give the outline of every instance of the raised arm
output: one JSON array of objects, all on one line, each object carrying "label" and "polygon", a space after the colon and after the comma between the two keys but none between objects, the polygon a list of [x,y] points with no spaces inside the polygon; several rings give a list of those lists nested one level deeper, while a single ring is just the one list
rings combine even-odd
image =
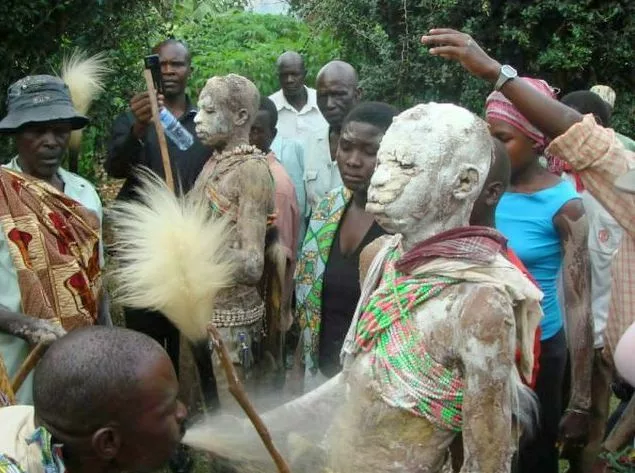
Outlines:
[{"label": "raised arm", "polygon": [[[523,81],[517,80],[510,80],[504,85],[501,91],[528,120],[548,136],[553,138],[566,132],[569,128],[582,119],[582,115],[565,105],[542,94]],[[491,83],[495,84],[499,76],[501,65],[498,61],[488,56],[472,38],[468,35],[452,29],[433,29],[421,39],[422,43],[430,47],[430,54],[457,61],[470,73]]]},{"label": "raised arm", "polygon": [[512,407],[513,391],[512,372],[514,361],[514,335],[513,310],[509,299],[500,291],[487,287],[473,288],[464,303],[458,329],[459,335],[457,346],[464,374],[463,426],[464,462],[461,473],[501,473],[509,471],[511,459],[514,452],[515,439],[512,433]]},{"label": "raised arm", "polygon": [[591,281],[588,246],[588,223],[581,200],[574,200],[567,203],[554,218],[554,223],[560,235],[563,249],[563,271],[567,335],[571,364],[571,396],[567,410],[561,424],[561,436],[563,441],[572,445],[586,441],[589,425],[589,410],[591,406],[591,380],[593,349],[593,325],[590,296]]},{"label": "raised arm", "polygon": [[[635,153],[626,150],[615,138],[615,133],[596,124],[592,117],[583,117],[576,111],[559,102],[540,93],[521,80],[509,80],[502,86],[501,91],[530,122],[551,138],[558,138],[547,148],[549,152],[569,162],[580,175],[587,189],[611,214],[630,235],[635,235],[635,196],[619,191],[613,186],[614,181],[630,168],[635,167]],[[475,76],[494,84],[499,76],[501,65],[498,61],[488,56],[469,35],[450,29],[434,29],[421,39],[422,43],[430,47],[430,54],[459,62],[464,68]]]},{"label": "raised arm", "polygon": [[[143,138],[152,119],[151,108],[148,92],[144,92],[136,95],[131,99],[129,111],[117,117],[112,127],[111,134],[108,144],[108,151],[104,169],[113,178],[127,178],[133,167],[141,162],[144,151]],[[160,104],[162,103],[162,96],[159,96]]]}]

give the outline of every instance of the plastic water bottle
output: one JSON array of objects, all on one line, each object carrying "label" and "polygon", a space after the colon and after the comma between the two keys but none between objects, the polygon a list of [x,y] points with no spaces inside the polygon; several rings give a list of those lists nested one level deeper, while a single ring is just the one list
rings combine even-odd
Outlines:
[{"label": "plastic water bottle", "polygon": [[192,145],[194,141],[192,134],[186,129],[183,126],[176,117],[169,112],[164,106],[160,111],[159,117],[165,131],[165,133],[172,142],[182,151],[189,149]]}]

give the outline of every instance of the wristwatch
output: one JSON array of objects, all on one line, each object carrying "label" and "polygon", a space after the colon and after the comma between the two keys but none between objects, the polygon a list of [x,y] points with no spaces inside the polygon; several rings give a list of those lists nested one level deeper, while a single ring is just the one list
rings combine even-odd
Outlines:
[{"label": "wristwatch", "polygon": [[495,91],[499,91],[506,82],[515,78],[519,75],[514,68],[509,65],[503,65],[500,70],[499,75],[494,87]]}]

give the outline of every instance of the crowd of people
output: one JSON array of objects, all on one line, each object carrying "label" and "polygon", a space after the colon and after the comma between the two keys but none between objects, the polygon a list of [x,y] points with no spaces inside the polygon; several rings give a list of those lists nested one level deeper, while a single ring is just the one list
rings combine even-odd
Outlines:
[{"label": "crowd of people", "polygon": [[[234,75],[210,78],[197,103],[185,93],[193,67],[186,43],[170,38],[152,49],[159,56],[164,89],[159,101],[195,139],[185,151],[168,139],[169,160],[180,198],[197,194],[207,199],[212,213],[234,222],[227,250],[239,266],[233,286],[222,290],[209,320],[220,328],[239,376],[250,393],[282,392],[281,399],[311,391],[342,372],[341,354],[357,313],[365,276],[374,262],[372,247],[402,228],[384,223],[370,207],[385,203],[379,194],[369,196],[369,187],[399,194],[410,180],[412,165],[382,149],[382,139],[400,112],[390,104],[364,100],[356,69],[337,59],[321,67],[312,89],[306,85],[307,72],[301,54],[287,50],[275,62],[281,90],[263,97],[249,79]],[[182,399],[190,411],[227,409],[229,392],[218,356],[206,343],[185,340],[172,321],[153,307],[124,307],[126,329],[112,327],[107,301],[101,203],[92,183],[60,167],[73,130],[85,127],[89,120],[74,109],[68,87],[57,76],[27,76],[8,87],[8,114],[0,123],[0,132],[13,135],[18,154],[0,170],[0,407],[0,460],[0,473],[19,473],[103,470],[151,470],[170,460],[172,471],[187,472],[193,467],[188,451],[178,447],[188,413],[178,396],[184,349],[193,357],[201,400]],[[555,90],[543,80],[518,76],[514,69],[489,57],[470,36],[451,30],[433,30],[421,39],[432,55],[459,62],[469,73],[493,84],[495,90],[483,100],[493,153],[468,221],[473,230],[499,242],[506,260],[525,275],[533,290],[542,292],[540,327],[531,333],[531,363],[517,349],[516,362],[522,382],[535,393],[539,411],[534,434],[521,436],[512,471],[558,473],[560,458],[568,460],[570,473],[605,472],[611,455],[632,444],[635,433],[634,369],[635,362],[633,233],[635,229],[635,142],[610,128],[615,94],[607,85],[570,93],[558,101]],[[104,168],[112,178],[126,179],[116,200],[131,203],[138,199],[140,165],[165,178],[165,171],[148,91],[132,97],[129,110],[114,119]],[[463,432],[446,451],[454,471],[503,471],[496,465],[474,467],[472,458],[479,445]],[[51,346],[19,385],[12,382],[38,351]],[[398,161],[402,175],[389,164],[376,165],[382,152]],[[283,275],[278,294],[271,282],[274,273]],[[280,268],[271,256],[277,247],[284,260]],[[611,396],[619,397],[621,406],[611,413]],[[463,184],[468,187],[474,178],[466,169]],[[424,204],[432,209],[445,203],[430,200]],[[421,215],[413,200],[412,220]],[[419,147],[433,146],[421,135]],[[420,195],[435,196],[423,188]]]}]

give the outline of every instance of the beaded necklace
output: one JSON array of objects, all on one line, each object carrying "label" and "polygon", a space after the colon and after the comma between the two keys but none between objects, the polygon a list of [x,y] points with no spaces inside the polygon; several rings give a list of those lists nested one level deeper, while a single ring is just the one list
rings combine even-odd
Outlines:
[{"label": "beaded necklace", "polygon": [[370,352],[371,375],[379,384],[380,395],[389,405],[406,410],[417,416],[425,418],[437,426],[447,430],[460,431],[462,423],[463,381],[456,373],[439,363],[428,353],[424,342],[411,317],[419,305],[439,295],[446,288],[462,281],[458,279],[429,275],[413,275],[401,273],[394,268],[400,256],[400,249],[394,248],[387,256],[380,285],[372,294],[358,322],[355,340],[357,352]]}]

